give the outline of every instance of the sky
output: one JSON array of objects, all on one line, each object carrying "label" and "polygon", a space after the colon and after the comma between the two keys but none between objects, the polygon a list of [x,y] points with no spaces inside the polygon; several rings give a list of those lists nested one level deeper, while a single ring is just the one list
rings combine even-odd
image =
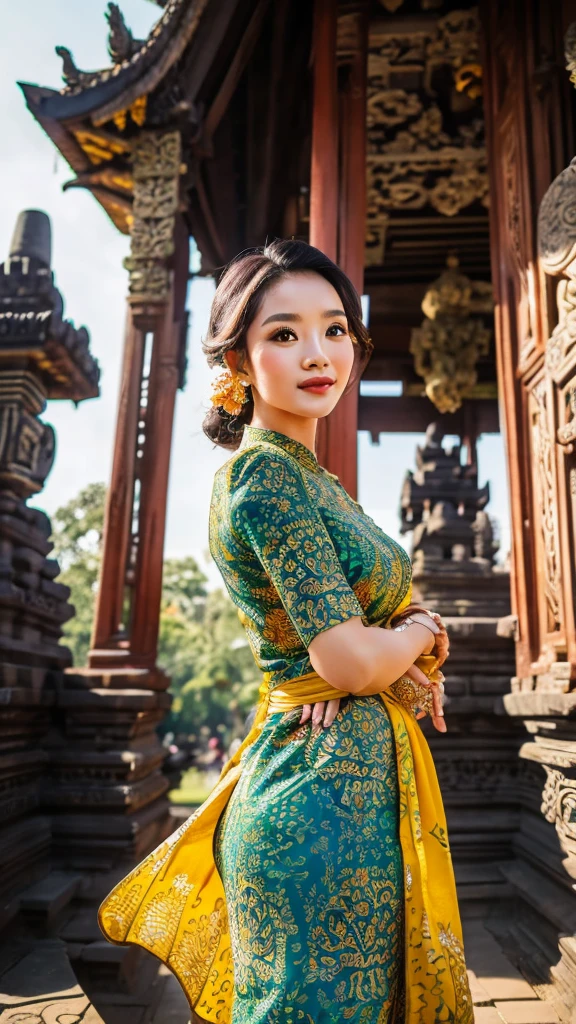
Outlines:
[{"label": "sky", "polygon": [[[63,193],[62,185],[74,175],[27,109],[16,81],[61,88],[61,63],[53,48],[60,44],[70,49],[79,68],[91,70],[107,66],[105,0],[20,0],[2,12],[2,60],[0,64],[0,262],[6,258],[18,211],[31,208],[46,210],[52,221],[53,249],[52,266],[66,305],[66,317],[90,330],[92,354],[98,359],[102,370],[100,398],[74,406],[69,402],[49,402],[44,418],[57,430],[56,460],[43,492],[32,502],[51,514],[91,482],[108,481],[111,466],[123,339],[127,275],[121,264],[128,251],[128,239],[119,233],[90,193],[76,188]],[[178,392],[171,466],[165,552],[168,557],[196,556],[211,585],[218,585],[218,574],[207,553],[208,513],[213,474],[230,453],[213,447],[201,431],[201,421],[208,406],[211,375],[199,344],[206,328],[213,287],[212,280],[196,278],[191,284],[188,303],[191,313],[186,390]],[[381,435],[380,445],[372,445],[368,434],[359,433],[359,502],[383,529],[409,549],[410,539],[400,537],[398,509],[401,487],[407,469],[414,468],[415,447],[425,439],[421,434]],[[485,435],[479,443],[479,484],[490,481],[491,501],[487,509],[499,522],[502,561],[509,548],[510,533],[504,449],[501,435]],[[136,38],[146,36],[161,10],[148,0],[122,0],[121,8]]]}]

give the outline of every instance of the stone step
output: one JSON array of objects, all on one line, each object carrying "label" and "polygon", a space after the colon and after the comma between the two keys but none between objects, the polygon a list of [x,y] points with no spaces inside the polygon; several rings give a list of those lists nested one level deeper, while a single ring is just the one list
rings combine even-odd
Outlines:
[{"label": "stone step", "polygon": [[177,979],[163,963],[159,970],[159,982],[164,982],[160,997],[151,1017],[150,1024],[187,1024],[190,1020],[190,1006],[182,988]]},{"label": "stone step", "polygon": [[0,977],[0,988],[4,1009],[0,1016],[0,1024],[8,1024],[15,1021],[51,1021],[70,1022],[81,1021],[85,1024],[105,1024],[80,985],[70,965],[64,943],[56,939],[37,941],[28,951],[23,949],[17,958]]},{"label": "stone step", "polygon": [[97,907],[95,905],[87,907],[85,906],[77,910],[66,924],[59,932],[60,937],[67,942],[70,947],[71,943],[83,946],[102,939],[102,934],[99,928],[97,920]]},{"label": "stone step", "polygon": [[494,937],[487,929],[481,920],[464,920],[464,939],[470,987],[474,1009],[475,1024],[559,1024],[559,1017],[553,1005],[545,1000],[539,999],[537,993],[510,961]]},{"label": "stone step", "polygon": [[543,1000],[508,1000],[508,1001],[495,1001],[495,1008],[505,1024],[560,1024],[558,1015],[551,1004]]},{"label": "stone step", "polygon": [[138,945],[114,945],[102,938],[83,947],[74,963],[79,977],[90,977],[90,992],[95,1004],[108,1024],[109,1020],[108,1010],[104,1010],[104,1005],[131,1006],[136,1003],[144,1007],[150,1004],[151,990],[158,971],[158,960]]},{"label": "stone step", "polygon": [[71,902],[81,886],[82,879],[80,875],[66,872],[52,871],[46,877],[24,890],[20,895],[20,910],[29,925],[40,925],[48,929],[53,927],[64,909]]}]

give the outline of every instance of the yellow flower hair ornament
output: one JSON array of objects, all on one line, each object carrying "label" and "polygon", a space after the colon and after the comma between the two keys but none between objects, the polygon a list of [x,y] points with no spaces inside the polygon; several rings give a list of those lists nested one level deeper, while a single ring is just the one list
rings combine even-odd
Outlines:
[{"label": "yellow flower hair ornament", "polygon": [[247,389],[250,383],[242,381],[240,377],[234,374],[228,369],[216,377],[212,385],[212,392],[210,399],[213,405],[224,409],[224,411],[232,415],[236,415],[240,412],[242,407],[248,400]]}]

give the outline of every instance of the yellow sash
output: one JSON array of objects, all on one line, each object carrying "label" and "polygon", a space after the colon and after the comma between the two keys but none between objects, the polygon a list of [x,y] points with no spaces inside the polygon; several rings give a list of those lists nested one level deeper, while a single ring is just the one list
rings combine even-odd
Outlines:
[{"label": "yellow sash", "polygon": [[[176,974],[193,1008],[201,1019],[216,1024],[227,1024],[231,1019],[234,983],[224,888],[214,862],[213,841],[217,823],[239,778],[241,753],[258,738],[267,714],[285,712],[303,704],[347,696],[312,672],[270,691],[266,676],[260,692],[261,698],[252,729],[232,759],[226,765],[215,788],[203,806],[113,889],[99,909],[99,927],[112,943],[141,945],[162,960]],[[397,757],[400,805],[400,836],[405,872],[405,951],[406,1007],[405,1024],[433,1024],[438,1021],[454,1024],[471,1024],[473,1016],[463,952],[460,920],[443,807],[434,766],[426,740],[413,716],[386,692],[381,695],[394,731]]]}]

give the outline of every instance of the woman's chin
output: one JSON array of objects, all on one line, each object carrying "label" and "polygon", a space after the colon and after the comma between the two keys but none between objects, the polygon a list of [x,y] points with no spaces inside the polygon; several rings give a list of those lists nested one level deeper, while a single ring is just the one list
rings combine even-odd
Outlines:
[{"label": "woman's chin", "polygon": [[324,418],[330,414],[337,405],[340,395],[327,394],[322,396],[318,395],[313,395],[305,396],[302,401],[298,402],[298,414],[304,416],[312,418]]}]

